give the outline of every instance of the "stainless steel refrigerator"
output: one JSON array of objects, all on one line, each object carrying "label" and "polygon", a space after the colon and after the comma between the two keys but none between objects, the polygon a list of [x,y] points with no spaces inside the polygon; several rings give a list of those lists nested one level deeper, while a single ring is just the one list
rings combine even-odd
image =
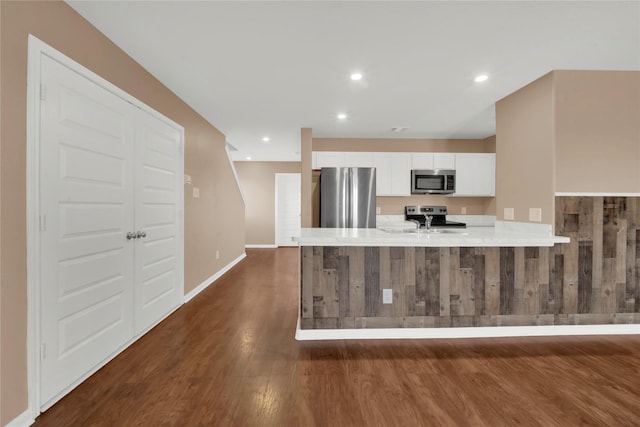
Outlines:
[{"label": "stainless steel refrigerator", "polygon": [[328,228],[376,228],[376,168],[322,168],[320,176],[320,226]]}]

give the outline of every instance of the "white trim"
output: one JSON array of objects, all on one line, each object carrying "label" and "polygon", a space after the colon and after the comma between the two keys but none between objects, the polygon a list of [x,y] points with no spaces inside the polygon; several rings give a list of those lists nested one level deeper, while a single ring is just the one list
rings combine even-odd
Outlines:
[{"label": "white trim", "polygon": [[[40,376],[39,343],[41,339],[40,322],[40,234],[39,219],[41,207],[39,201],[40,191],[39,184],[40,134],[40,97],[41,57],[45,55],[54,60],[143,111],[173,127],[180,132],[180,176],[184,175],[184,128],[172,120],[65,55],[29,33],[28,40],[27,102],[27,257],[27,294],[28,298],[27,317],[27,348],[28,412],[33,420],[39,415],[42,404],[40,400]],[[184,189],[179,185],[177,195],[181,208],[178,213],[179,217],[180,249],[181,251],[178,268],[182,273],[182,288],[184,292]],[[132,338],[133,339],[67,390],[71,390],[139,338],[141,334]],[[155,324],[162,321],[180,306],[180,303],[174,309]],[[66,392],[59,395],[63,396]]]},{"label": "white trim", "polygon": [[591,192],[556,192],[554,196],[574,196],[597,197],[640,197],[640,193],[619,193],[611,192],[613,193]]},{"label": "white trim", "polygon": [[232,171],[236,184],[241,196],[242,200],[244,206],[246,206],[246,200],[243,191],[241,187],[239,178],[230,152],[227,144],[225,141],[225,151]]},{"label": "white trim", "polygon": [[272,244],[246,244],[245,247],[246,248],[252,249],[257,248],[278,248],[278,245]]},{"label": "white trim", "polygon": [[242,253],[241,255],[214,274],[208,278],[190,292],[184,296],[184,303],[188,302],[214,282],[227,272],[246,257],[246,253]]},{"label": "white trim", "polygon": [[27,427],[32,425],[35,421],[34,417],[31,414],[29,408],[21,414],[4,426],[7,427]]},{"label": "white trim", "polygon": [[45,44],[30,34],[28,38],[27,100],[27,137],[26,182],[27,192],[26,197],[27,219],[27,367],[28,412],[34,420],[40,413],[40,403],[39,399],[40,383],[40,366],[38,354],[40,338],[40,325],[39,321],[40,305],[39,279],[40,275],[40,238],[39,223],[40,201],[39,174],[40,140],[39,136],[40,120],[39,98],[41,59],[42,52],[47,48]]},{"label": "white trim", "polygon": [[572,325],[530,326],[475,327],[445,328],[389,328],[381,329],[300,329],[300,320],[298,320],[295,339],[300,341],[309,340],[377,339],[431,339],[454,338],[480,338],[503,337],[542,336],[589,335],[615,335],[640,334],[640,324]]}]

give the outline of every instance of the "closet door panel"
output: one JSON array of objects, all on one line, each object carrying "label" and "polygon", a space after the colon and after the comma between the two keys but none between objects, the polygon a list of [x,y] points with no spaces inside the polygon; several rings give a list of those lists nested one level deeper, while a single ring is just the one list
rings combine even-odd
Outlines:
[{"label": "closet door panel", "polygon": [[134,244],[126,239],[126,233],[133,229],[133,153],[134,140],[133,106],[54,60],[42,56],[41,85],[47,96],[40,102],[40,209],[41,219],[40,242],[40,336],[41,340],[40,403],[45,408],[67,391],[88,372],[115,353],[133,337],[133,269]]},{"label": "closet door panel", "polygon": [[135,264],[135,328],[136,334],[144,332],[181,304],[183,293],[181,259],[180,251],[182,238],[179,223],[179,187],[182,183],[181,152],[181,134],[177,129],[146,112],[138,110],[136,114],[136,180],[135,203],[135,228],[141,235],[136,241]]}]

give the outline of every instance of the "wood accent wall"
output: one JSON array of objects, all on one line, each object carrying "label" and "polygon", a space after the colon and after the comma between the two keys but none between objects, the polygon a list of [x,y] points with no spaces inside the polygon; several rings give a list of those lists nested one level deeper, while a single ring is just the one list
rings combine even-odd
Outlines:
[{"label": "wood accent wall", "polygon": [[[557,197],[556,234],[570,236],[572,243],[546,247],[490,247],[468,248],[383,247],[301,247],[301,325],[302,329],[436,327],[640,323],[640,204],[637,198],[587,198]],[[393,304],[382,304],[382,288],[392,289]]]}]

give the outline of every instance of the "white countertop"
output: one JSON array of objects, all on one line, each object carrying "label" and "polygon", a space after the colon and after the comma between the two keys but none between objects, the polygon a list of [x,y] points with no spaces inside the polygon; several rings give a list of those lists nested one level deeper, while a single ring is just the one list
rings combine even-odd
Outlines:
[{"label": "white countertop", "polygon": [[391,225],[382,225],[374,229],[316,228],[302,228],[300,237],[292,238],[301,246],[379,246],[402,247],[521,247],[552,246],[559,243],[569,243],[570,238],[551,235],[551,226],[542,224],[536,224],[496,221],[496,227],[469,227],[465,229],[455,229],[449,228],[437,230],[433,232],[417,232],[403,224]]}]

